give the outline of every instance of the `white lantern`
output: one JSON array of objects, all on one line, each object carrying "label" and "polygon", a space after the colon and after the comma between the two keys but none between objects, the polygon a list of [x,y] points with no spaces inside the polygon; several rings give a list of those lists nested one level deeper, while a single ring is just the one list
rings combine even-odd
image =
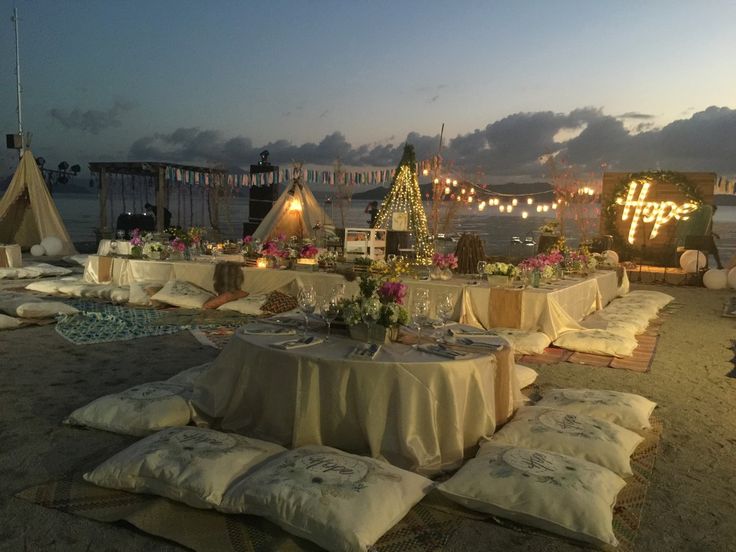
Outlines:
[{"label": "white lantern", "polygon": [[725,289],[728,285],[728,271],[724,269],[709,269],[703,276],[703,283],[706,288],[713,290]]},{"label": "white lantern", "polygon": [[32,256],[37,257],[43,256],[46,252],[44,247],[40,244],[36,244],[31,247],[30,251]]},{"label": "white lantern", "polygon": [[706,268],[707,264],[707,258],[703,253],[697,250],[687,250],[680,256],[680,265],[683,270],[688,273],[692,273],[696,272],[700,269]]},{"label": "white lantern", "polygon": [[730,287],[734,289],[736,289],[736,267],[733,268],[729,270],[727,277],[727,282]]},{"label": "white lantern", "polygon": [[619,264],[619,256],[615,251],[611,250],[606,250],[601,253],[607,263],[611,265],[615,265]]},{"label": "white lantern", "polygon": [[41,245],[45,249],[45,253],[50,256],[56,256],[61,255],[63,248],[63,243],[58,237],[54,236],[48,236],[41,241]]}]

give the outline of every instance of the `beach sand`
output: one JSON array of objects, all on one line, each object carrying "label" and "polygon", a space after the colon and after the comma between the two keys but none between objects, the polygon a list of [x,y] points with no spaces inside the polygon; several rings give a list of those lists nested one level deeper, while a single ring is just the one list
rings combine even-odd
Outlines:
[{"label": "beach sand", "polygon": [[[100,345],[75,346],[61,338],[51,325],[0,332],[0,544],[0,551],[156,551],[183,550],[179,546],[145,534],[125,525],[104,524],[46,508],[14,498],[16,492],[85,467],[92,467],[137,439],[105,432],[61,426],[61,420],[74,409],[98,397],[146,381],[160,380],[217,356],[217,350],[200,345],[189,332]],[[693,287],[637,286],[641,289],[656,289],[676,296],[676,302],[665,315],[654,363],[649,374],[563,363],[537,367],[541,389],[551,386],[590,387],[639,393],[659,403],[655,414],[664,421],[664,432],[637,540],[637,551],[736,551],[736,380],[725,376],[733,367],[729,340],[736,337],[736,320],[719,316],[724,302],[734,291],[711,291]],[[487,522],[463,520],[445,548],[452,551],[511,550],[553,551],[580,550],[580,546],[550,536],[516,531]]]}]

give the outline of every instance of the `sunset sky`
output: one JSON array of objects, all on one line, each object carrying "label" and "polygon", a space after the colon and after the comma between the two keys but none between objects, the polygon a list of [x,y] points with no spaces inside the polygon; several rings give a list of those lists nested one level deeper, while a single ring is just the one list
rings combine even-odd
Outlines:
[{"label": "sunset sky", "polygon": [[[33,150],[54,164],[63,159],[86,166],[88,161],[143,159],[244,166],[257,160],[257,151],[268,146],[274,162],[331,163],[338,156],[351,165],[396,166],[401,144],[409,137],[421,157],[434,153],[441,124],[445,122],[446,156],[465,172],[481,172],[490,180],[539,177],[538,156],[560,150],[572,162],[591,169],[603,165],[623,170],[656,168],[712,170],[736,175],[736,31],[736,3],[709,1],[458,1],[197,1],[104,1],[0,0],[0,120],[3,134],[16,131],[12,7],[17,4],[20,14],[24,129],[33,133]],[[1,176],[15,168],[13,152],[2,150]]]}]

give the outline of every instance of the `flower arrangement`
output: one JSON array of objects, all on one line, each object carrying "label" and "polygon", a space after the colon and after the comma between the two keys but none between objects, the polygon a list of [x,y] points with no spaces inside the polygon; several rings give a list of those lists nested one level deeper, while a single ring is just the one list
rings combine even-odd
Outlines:
[{"label": "flower arrangement", "polygon": [[263,243],[261,247],[260,254],[263,256],[286,259],[289,258],[290,253],[285,241],[280,236],[275,240],[269,240]]},{"label": "flower arrangement", "polygon": [[387,262],[388,268],[388,274],[390,278],[394,279],[398,279],[403,276],[408,274],[412,268],[411,263],[406,258],[402,256],[394,257],[389,256],[389,261]]},{"label": "flower arrangement", "polygon": [[206,233],[205,229],[201,227],[193,226],[188,229],[186,233],[189,239],[189,243],[195,246],[199,246],[203,240]]},{"label": "flower arrangement", "polygon": [[314,259],[318,255],[319,251],[315,245],[311,243],[305,243],[299,251],[299,258]]},{"label": "flower arrangement", "polygon": [[519,265],[519,269],[530,271],[537,270],[542,271],[546,266],[555,267],[564,261],[564,256],[558,250],[552,250],[548,253],[542,253],[530,258],[523,260]]},{"label": "flower arrangement", "polygon": [[383,259],[379,259],[372,262],[370,269],[371,272],[377,274],[389,274],[389,266],[387,262]]},{"label": "flower arrangement", "polygon": [[407,323],[409,318],[408,313],[402,305],[407,292],[406,286],[398,281],[387,281],[372,275],[361,275],[359,283],[360,295],[343,301],[342,306],[342,312],[346,323],[350,326],[361,324],[376,324],[388,328]]},{"label": "flower arrangement", "polygon": [[258,258],[261,254],[261,244],[260,240],[255,240],[252,235],[248,235],[243,238],[242,243],[242,252],[245,257],[252,258]]},{"label": "flower arrangement", "polygon": [[594,255],[590,254],[586,247],[581,247],[580,249],[567,251],[564,257],[563,263],[566,270],[574,272],[583,272],[595,270],[597,265],[597,261]]},{"label": "flower arrangement", "polygon": [[447,254],[435,253],[432,257],[432,265],[441,269],[456,269],[458,265],[458,260],[456,256],[451,253]]},{"label": "flower arrangement", "polygon": [[500,262],[496,262],[492,263],[488,263],[485,267],[485,275],[497,275],[502,276],[513,277],[518,274],[518,269],[513,264]]},{"label": "flower arrangement", "polygon": [[159,252],[163,251],[163,246],[159,243],[155,241],[152,233],[148,233],[142,234],[140,228],[136,228],[131,231],[131,237],[129,241],[132,247],[131,252],[132,256],[139,257],[142,255],[150,256],[150,253],[154,251]]}]

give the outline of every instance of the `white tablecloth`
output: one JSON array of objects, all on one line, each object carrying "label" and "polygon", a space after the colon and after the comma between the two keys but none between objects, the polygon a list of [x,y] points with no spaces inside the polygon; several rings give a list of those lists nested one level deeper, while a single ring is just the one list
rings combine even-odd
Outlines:
[{"label": "white tablecloth", "polygon": [[509,418],[521,398],[513,372],[513,351],[505,349],[493,355],[475,354],[463,360],[449,360],[396,343],[385,345],[374,360],[353,360],[345,357],[357,342],[343,336],[333,336],[330,342],[287,351],[268,346],[287,337],[245,335],[240,330],[228,344],[205,375],[196,383],[193,407],[198,414],[208,418],[224,429],[294,447],[310,444],[324,444],[348,451],[385,459],[395,465],[427,474],[458,468],[465,457],[471,454],[479,439],[493,434],[497,424]]},{"label": "white tablecloth", "polygon": [[0,245],[0,268],[18,268],[22,267],[22,255],[20,245],[16,244],[11,244],[7,245]]}]

